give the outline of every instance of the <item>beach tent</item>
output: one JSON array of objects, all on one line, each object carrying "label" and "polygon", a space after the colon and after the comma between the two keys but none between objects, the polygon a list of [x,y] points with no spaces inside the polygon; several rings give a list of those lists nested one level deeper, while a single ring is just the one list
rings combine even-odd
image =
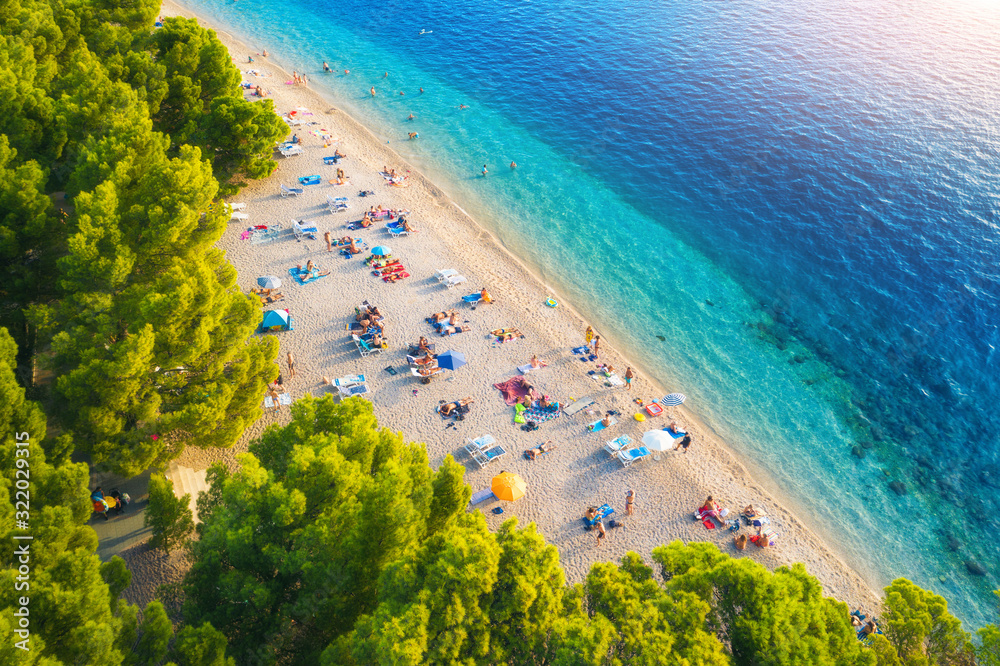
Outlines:
[{"label": "beach tent", "polygon": [[515,474],[507,472],[503,472],[492,479],[491,490],[496,497],[501,500],[514,501],[523,497],[526,493],[526,484],[522,478]]},{"label": "beach tent", "polygon": [[284,310],[276,310],[265,312],[260,328],[263,331],[285,331],[292,330],[292,322],[288,309]]}]

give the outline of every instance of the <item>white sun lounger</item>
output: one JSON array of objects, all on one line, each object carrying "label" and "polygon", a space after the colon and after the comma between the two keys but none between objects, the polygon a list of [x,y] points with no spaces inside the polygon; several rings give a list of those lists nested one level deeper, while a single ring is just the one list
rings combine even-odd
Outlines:
[{"label": "white sun lounger", "polygon": [[649,449],[645,447],[641,447],[630,450],[618,452],[617,457],[624,467],[628,467],[634,462],[642,459],[650,455]]},{"label": "white sun lounger", "polygon": [[290,147],[285,147],[279,148],[279,152],[286,158],[297,155],[300,155],[304,153],[304,151],[299,145],[294,145]]},{"label": "white sun lounger", "polygon": [[246,213],[236,211],[232,212],[230,220],[245,221],[249,219],[249,215]]},{"label": "white sun lounger", "polygon": [[611,457],[616,457],[619,452],[627,448],[632,443],[631,438],[627,435],[622,435],[617,438],[606,442],[604,446],[604,450],[610,453]]},{"label": "white sun lounger", "polygon": [[232,211],[243,211],[246,207],[246,203],[229,203],[228,205]]},{"label": "white sun lounger", "polygon": [[467,452],[472,456],[474,456],[478,453],[487,449],[496,444],[495,438],[490,434],[486,434],[474,440],[467,438],[464,447]]},{"label": "white sun lounger", "polygon": [[335,379],[333,384],[338,387],[346,387],[357,384],[361,384],[366,382],[366,377],[362,374],[349,376]]},{"label": "white sun lounger", "polygon": [[462,275],[453,275],[448,277],[441,282],[448,288],[452,288],[467,281],[466,277]]},{"label": "white sun lounger", "polygon": [[435,272],[435,277],[439,282],[443,282],[448,278],[454,276],[459,275],[458,271],[453,269],[441,269]]},{"label": "white sun lounger", "polygon": [[280,193],[283,198],[290,196],[296,196],[304,192],[304,188],[291,188],[281,184],[280,187]]}]

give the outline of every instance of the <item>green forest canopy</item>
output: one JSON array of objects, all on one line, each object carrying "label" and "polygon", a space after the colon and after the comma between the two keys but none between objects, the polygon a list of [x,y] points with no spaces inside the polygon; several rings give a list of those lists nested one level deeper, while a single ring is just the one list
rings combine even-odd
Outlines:
[{"label": "green forest canopy", "polygon": [[[748,559],[734,560],[708,544],[672,543],[653,550],[652,567],[631,552],[618,564],[596,563],[584,583],[568,587],[556,551],[534,528],[509,521],[492,534],[480,513],[466,514],[469,492],[461,467],[449,458],[435,472],[423,447],[378,427],[368,402],[305,399],[295,406],[291,425],[266,431],[233,475],[220,466],[210,470],[211,490],[199,499],[198,539],[189,544],[193,565],[185,581],[182,618],[171,618],[158,600],[140,610],[120,599],[132,576],[119,558],[100,564],[87,499],[87,467],[70,459],[76,450],[116,472],[131,475],[175,457],[185,445],[230,446],[257,417],[262,386],[276,375],[274,340],[252,336],[260,307],[239,293],[233,269],[214,246],[226,225],[227,211],[212,202],[273,171],[272,145],[288,132],[269,101],[248,103],[239,89],[240,75],[217,37],[194,21],[174,17],[155,30],[156,2],[0,0],[0,268],[3,272],[0,337],[0,533],[13,544],[17,473],[30,460],[32,508],[31,651],[18,649],[17,561],[9,548],[0,551],[0,663],[205,664],[805,664],[1000,664],[1000,627],[986,627],[974,646],[942,598],[901,579],[887,587],[881,635],[867,648],[856,640],[844,604],[822,596],[818,582],[799,565],[772,573]],[[49,366],[57,378],[50,388],[33,386],[34,365]],[[30,432],[30,447],[18,446],[16,433]]]}]

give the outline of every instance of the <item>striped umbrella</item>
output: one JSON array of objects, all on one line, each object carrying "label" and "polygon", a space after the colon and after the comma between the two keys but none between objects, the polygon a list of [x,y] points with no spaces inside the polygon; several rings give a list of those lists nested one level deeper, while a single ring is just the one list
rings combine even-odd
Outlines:
[{"label": "striped umbrella", "polygon": [[680,393],[673,393],[664,397],[660,402],[661,405],[666,406],[676,406],[682,404],[686,400],[686,396]]},{"label": "striped umbrella", "polygon": [[281,287],[281,281],[278,277],[274,276],[265,276],[257,278],[257,282],[260,287],[267,289],[273,289]]}]

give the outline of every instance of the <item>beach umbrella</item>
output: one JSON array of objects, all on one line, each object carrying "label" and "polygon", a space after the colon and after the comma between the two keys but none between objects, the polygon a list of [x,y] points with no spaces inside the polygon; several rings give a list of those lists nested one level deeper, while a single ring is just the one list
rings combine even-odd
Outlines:
[{"label": "beach umbrella", "polygon": [[384,246],[377,246],[372,249],[372,254],[376,256],[387,256],[391,254],[391,248]]},{"label": "beach umbrella", "polygon": [[660,402],[661,405],[666,406],[676,406],[682,404],[686,400],[686,396],[680,393],[673,393],[664,397]]},{"label": "beach umbrella", "polygon": [[507,472],[503,472],[492,479],[491,490],[496,497],[501,500],[514,501],[523,497],[526,493],[526,483],[521,477],[515,474]]},{"label": "beach umbrella", "polygon": [[441,354],[437,357],[438,365],[443,368],[451,370],[454,370],[466,364],[467,362],[464,356],[461,352],[453,351],[449,350]]},{"label": "beach umbrella", "polygon": [[659,451],[659,452],[671,450],[676,446],[674,439],[669,433],[662,430],[651,430],[643,434],[642,441],[643,445],[652,451]]},{"label": "beach umbrella", "polygon": [[281,280],[275,276],[263,276],[257,278],[257,284],[261,287],[267,289],[275,289],[281,287]]}]

